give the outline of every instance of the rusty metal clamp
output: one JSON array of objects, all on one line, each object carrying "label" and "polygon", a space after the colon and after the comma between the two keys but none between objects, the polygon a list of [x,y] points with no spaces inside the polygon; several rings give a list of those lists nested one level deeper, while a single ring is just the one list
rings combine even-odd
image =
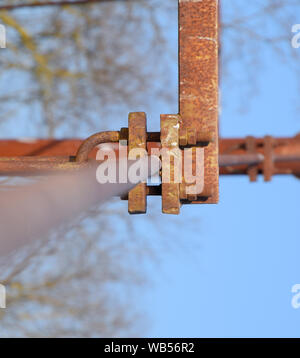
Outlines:
[{"label": "rusty metal clamp", "polygon": [[[133,150],[137,149],[141,151],[140,157],[141,156],[145,155],[147,148],[147,139],[146,114],[143,112],[133,112],[129,114],[128,123],[128,159],[136,159],[135,157],[131,158],[132,149]],[[142,214],[146,213],[147,205],[147,184],[143,182],[139,184],[128,193],[128,212],[131,214]]]},{"label": "rusty metal clamp", "polygon": [[[261,170],[264,176],[264,180],[267,182],[271,181],[274,173],[274,155],[273,150],[274,152],[275,143],[273,137],[269,136],[265,136],[262,143],[258,143],[255,137],[251,136],[247,136],[245,142],[246,150],[247,154],[252,155],[259,154],[263,155],[262,166]],[[257,182],[257,177],[259,173],[259,162],[248,166],[247,172],[251,182]],[[262,153],[259,152],[258,147],[260,144]]]},{"label": "rusty metal clamp", "polygon": [[[184,162],[182,154],[185,148],[189,148],[191,172],[195,171],[196,163],[194,148],[199,147],[207,147],[216,139],[208,132],[199,132],[191,128],[181,128],[181,116],[178,114],[165,114],[161,115],[161,133],[147,133],[146,113],[142,112],[131,112],[128,118],[128,128],[123,128],[119,131],[114,131],[102,132],[92,135],[83,142],[78,150],[74,161],[78,163],[83,163],[88,161],[90,153],[97,145],[105,143],[113,143],[118,142],[122,139],[128,141],[128,159],[136,159],[136,149],[142,153],[137,156],[147,155],[147,142],[156,142],[160,149],[161,168],[161,185],[157,187],[148,186],[145,182],[139,184],[133,189],[128,194],[124,199],[128,200],[128,212],[131,214],[141,214],[146,213],[147,205],[147,196],[152,195],[162,195],[162,212],[168,214],[179,214],[181,204],[205,202],[213,195],[213,190],[209,185],[205,184],[204,188],[198,194],[190,194],[188,189],[189,185],[184,178],[183,171]],[[180,173],[175,173],[177,169],[175,163],[176,160],[182,161],[179,163]],[[180,178],[179,182],[175,177],[180,174]],[[130,158],[133,152],[135,157]],[[165,180],[167,175],[169,180]],[[167,154],[162,156],[161,153]]]},{"label": "rusty metal clamp", "polygon": [[[170,161],[170,157],[166,158],[162,157],[162,212],[168,214],[179,214],[181,205],[189,203],[189,204],[202,202],[206,202],[213,194],[213,188],[205,183],[204,184],[204,188],[195,194],[188,194],[188,190],[189,185],[185,181],[183,168],[184,164],[182,152],[186,147],[191,149],[185,153],[186,156],[188,152],[190,157],[191,172],[194,172],[196,167],[195,150],[197,146],[206,147],[215,141],[213,134],[209,132],[199,132],[192,128],[181,128],[181,115],[161,115],[161,147],[171,152],[174,160]],[[176,160],[182,160],[181,167],[182,180],[179,183],[175,181],[177,175],[179,174],[175,164]],[[164,175],[169,176],[167,182],[164,182]]]}]

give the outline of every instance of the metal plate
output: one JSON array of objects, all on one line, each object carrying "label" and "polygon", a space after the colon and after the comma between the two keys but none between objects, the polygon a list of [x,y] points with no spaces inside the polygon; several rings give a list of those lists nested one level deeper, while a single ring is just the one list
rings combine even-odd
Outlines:
[{"label": "metal plate", "polygon": [[[135,148],[140,148],[146,150],[147,145],[146,122],[146,114],[143,112],[134,112],[129,114],[128,125],[128,151],[129,151]],[[129,192],[128,197],[128,212],[131,214],[142,214],[146,213],[147,207],[147,183],[140,183],[133,189]],[[127,159],[136,159],[134,158],[130,158],[130,154]]]},{"label": "metal plate", "polygon": [[[168,156],[164,155],[164,150],[169,152],[171,151],[174,153],[170,156],[176,156],[179,150],[179,115],[161,115],[161,144],[162,154],[161,158],[162,164],[162,212],[166,214],[180,214],[180,183],[175,181],[175,167],[174,165],[176,158],[173,157],[173,161],[169,160]],[[167,177],[168,182],[165,181]]]},{"label": "metal plate", "polygon": [[[179,0],[179,110],[182,120],[182,128],[191,128],[196,129],[198,133],[209,133],[214,140],[205,149],[205,188],[214,194],[204,202],[207,203],[217,203],[219,195],[218,139],[218,60],[219,38],[218,30],[219,22],[218,15],[219,9],[218,0]],[[202,203],[202,200],[198,200],[191,203]]]}]

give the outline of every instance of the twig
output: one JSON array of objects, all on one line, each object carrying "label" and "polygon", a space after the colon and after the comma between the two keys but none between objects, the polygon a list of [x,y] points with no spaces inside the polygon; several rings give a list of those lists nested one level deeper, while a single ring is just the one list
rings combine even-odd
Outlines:
[{"label": "twig", "polygon": [[0,11],[10,11],[22,8],[45,7],[54,6],[79,5],[82,5],[96,3],[112,2],[121,1],[129,1],[127,0],[73,0],[75,1],[67,0],[62,0],[60,1],[49,1],[41,3],[42,2],[23,3],[11,5],[4,5],[0,6]]}]

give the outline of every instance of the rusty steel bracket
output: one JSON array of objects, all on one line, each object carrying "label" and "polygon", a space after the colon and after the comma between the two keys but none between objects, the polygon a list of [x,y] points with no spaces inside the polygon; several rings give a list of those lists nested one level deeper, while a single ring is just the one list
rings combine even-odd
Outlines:
[{"label": "rusty steel bracket", "polygon": [[[131,190],[128,195],[122,197],[123,200],[128,200],[128,210],[130,214],[142,214],[146,213],[147,203],[147,196],[162,196],[162,212],[166,214],[179,214],[181,205],[196,202],[200,200],[204,203],[210,199],[213,195],[213,189],[204,183],[197,186],[193,184],[187,184],[184,175],[184,168],[188,166],[189,172],[197,172],[196,167],[200,164],[200,175],[204,177],[204,149],[214,144],[214,138],[212,134],[207,132],[198,132],[191,128],[187,129],[182,127],[182,120],[180,114],[162,114],[160,119],[161,121],[161,132],[147,132],[146,115],[144,112],[134,112],[129,114],[128,128],[122,128],[119,134],[119,138],[128,141],[128,159],[135,159],[140,156],[145,155],[158,156],[161,161],[161,169],[160,174],[161,182],[161,186],[149,186],[145,183],[141,183]],[[197,163],[196,148],[202,148],[203,154]],[[142,150],[141,155],[136,155],[137,150]],[[97,134],[89,138],[97,138]],[[85,144],[80,147],[86,147]],[[190,190],[193,186],[194,190]]]},{"label": "rusty steel bracket", "polygon": [[[142,112],[129,113],[128,124],[128,160],[136,159],[136,157],[131,158],[130,156],[133,150],[142,150],[139,156],[142,157],[147,149],[147,141],[146,114]],[[131,214],[142,214],[146,213],[147,201],[147,183],[140,183],[128,193],[128,212]]]},{"label": "rusty steel bracket", "polygon": [[[263,169],[262,169],[264,176],[264,180],[267,182],[271,181],[274,173],[274,160],[273,151],[275,143],[274,142],[273,137],[269,136],[265,136],[263,141],[260,145],[263,149]],[[252,136],[247,136],[245,142],[246,150],[247,154],[252,155],[259,154],[256,138]],[[251,183],[257,181],[257,177],[259,173],[259,166],[260,162],[258,162],[248,166],[247,172]]]},{"label": "rusty steel bracket", "polygon": [[[186,182],[184,166],[188,158],[191,166],[190,172],[194,172],[197,165],[203,164],[203,171],[199,174],[205,176],[204,160],[203,163],[196,163],[196,147],[206,148],[214,143],[214,139],[211,133],[203,132],[205,133],[198,132],[192,128],[186,129],[182,127],[182,120],[181,115],[169,115],[161,115],[161,142],[162,154],[161,158],[162,164],[162,212],[168,214],[179,214],[181,205],[189,203],[195,203],[201,200],[201,203],[210,199],[213,195],[213,189],[208,185],[199,186],[191,185]],[[194,187],[193,191],[187,189]],[[189,151],[183,150],[189,148]],[[200,160],[204,159],[203,155]]]},{"label": "rusty steel bracket", "polygon": [[[198,204],[205,203],[217,203],[219,196],[218,131],[218,92],[219,36],[219,0],[179,0],[178,8],[179,56],[179,114],[161,115],[161,128],[160,139],[161,148],[173,153],[173,161],[177,159],[182,148],[200,145],[204,148],[204,154],[200,160],[204,160],[204,188],[195,193],[188,193],[184,175],[182,183],[174,182],[175,170],[174,164],[162,156],[162,183],[161,187],[162,203],[162,212],[170,214],[178,214],[182,203]],[[146,133],[146,115],[139,113],[131,113],[129,117],[129,151],[135,145],[146,147],[145,137],[153,139],[151,135]],[[146,213],[146,198],[151,190],[143,183],[132,190],[128,196],[130,213]],[[193,173],[198,165],[195,150],[191,149],[190,153]],[[164,179],[167,174],[172,178],[167,183]]]},{"label": "rusty steel bracket", "polygon": [[181,167],[179,161],[183,161],[180,155],[181,151],[179,148],[179,123],[180,115],[165,115],[161,115],[161,146],[162,152],[161,156],[162,176],[161,174],[162,182],[162,212],[166,214],[179,214],[180,210],[180,181],[176,180],[176,176],[181,175]]},{"label": "rusty steel bracket", "polygon": [[[264,180],[267,182],[271,181],[274,173],[274,155],[273,157],[274,142],[273,137],[269,136],[265,136],[263,142],[259,144],[263,149],[263,169],[262,169],[264,176]],[[247,136],[245,142],[246,150],[247,154],[252,155],[259,154],[256,138],[252,136]],[[260,162],[258,162],[248,166],[247,172],[251,183],[257,181],[257,177],[259,173],[259,166]]]},{"label": "rusty steel bracket", "polygon": [[[181,116],[181,132],[186,131],[187,135],[193,144],[195,141],[195,137],[200,133],[205,136],[208,135],[209,145],[204,148],[204,159],[205,163],[204,175],[205,187],[211,194],[209,198],[191,198],[190,203],[217,203],[219,195],[218,135],[218,88],[219,84],[218,75],[219,51],[219,0],[204,0],[200,1],[190,0],[179,0],[179,112]],[[184,138],[181,143],[186,143]]]},{"label": "rusty steel bracket", "polygon": [[[161,195],[162,199],[162,212],[166,214],[179,214],[181,205],[191,203],[199,202],[204,203],[210,200],[214,193],[212,187],[204,183],[203,188],[199,187],[195,189],[193,193],[189,193],[188,188],[193,186],[186,184],[184,176],[184,161],[187,157],[187,155],[191,156],[189,163],[192,167],[189,171],[194,172],[197,165],[203,164],[203,171],[199,174],[204,176],[205,169],[204,160],[204,154],[200,159],[204,163],[196,163],[195,149],[200,147],[204,149],[214,144],[214,136],[208,132],[198,132],[192,128],[182,128],[182,119],[180,114],[161,114],[161,132],[146,133],[146,114],[142,112],[129,113],[128,129],[123,128],[123,138],[128,140],[128,159],[132,159],[136,159],[136,155],[130,158],[130,154],[132,150],[141,149],[148,155],[153,155],[152,151],[153,147],[160,150],[158,154],[161,160],[161,184],[159,187],[147,186],[146,183],[141,183],[131,190],[128,195],[122,198],[128,201],[128,210],[130,214],[141,214],[146,213],[147,195]],[[185,151],[183,156],[184,149],[189,149],[189,151]]]}]

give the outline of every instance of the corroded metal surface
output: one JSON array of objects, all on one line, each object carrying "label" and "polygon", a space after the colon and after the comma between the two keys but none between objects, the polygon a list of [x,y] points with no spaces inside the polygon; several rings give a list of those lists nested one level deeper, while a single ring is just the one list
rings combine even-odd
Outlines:
[{"label": "corroded metal surface", "polygon": [[85,167],[92,162],[77,163],[74,161],[74,157],[65,156],[51,157],[42,156],[38,157],[30,156],[28,157],[0,157],[0,176],[25,176],[48,175],[54,173],[67,172],[81,169]]},{"label": "corroded metal surface", "polygon": [[253,167],[254,166],[258,167],[257,166],[264,161],[264,157],[263,155],[258,153],[256,154],[251,154],[245,153],[247,154],[239,155],[230,155],[232,154],[219,155],[219,167],[222,168],[245,165],[249,166],[248,167],[248,175],[249,173],[249,169]]},{"label": "corroded metal surface", "polygon": [[[218,0],[179,0],[179,112],[182,118],[181,126],[183,129],[191,128],[199,133],[204,133],[209,135],[211,141],[205,149],[205,188],[211,188],[213,195],[204,202],[207,203],[218,203],[218,173],[219,169],[218,164],[218,45],[219,41],[218,37]],[[200,203],[204,200],[195,200],[191,203]]]},{"label": "corroded metal surface", "polygon": [[162,167],[162,212],[166,214],[180,214],[180,183],[178,180],[178,172],[176,166],[179,150],[179,115],[161,115],[161,141],[162,153],[161,157]]},{"label": "corroded metal surface", "polygon": [[[69,156],[75,156],[78,149],[84,140],[76,139],[52,140],[40,139],[26,140],[0,140],[0,174],[7,172],[9,168],[16,169],[23,163],[23,169],[26,171],[28,167],[26,163],[30,160],[31,163],[36,162],[40,162],[43,157],[45,160],[43,165],[46,166],[48,161],[50,166],[51,162],[60,161],[62,156],[64,161],[68,161]],[[258,161],[258,173],[262,174],[264,169],[263,160],[265,138],[254,138],[256,151],[260,156],[258,157],[254,154],[249,156],[247,149],[246,138],[221,138],[219,141],[220,164],[220,175],[248,175],[248,169],[249,165],[254,165]],[[274,162],[273,175],[300,174],[300,135],[293,137],[286,137],[274,138],[273,155]],[[146,137],[150,137],[152,141],[146,143],[149,154],[152,148],[160,149],[161,145],[158,141],[159,132],[148,133]],[[97,151],[94,150],[89,157],[94,159]],[[118,158],[118,146],[116,143],[115,152]],[[28,159],[23,157],[30,157]]]},{"label": "corroded metal surface", "polygon": [[45,139],[27,138],[22,139],[14,140],[0,140],[0,157],[32,156],[60,156],[75,155],[82,142],[82,139]]},{"label": "corroded metal surface", "polygon": [[[256,153],[256,144],[255,139],[253,136],[250,136],[246,137],[246,149],[248,154],[251,155],[255,155]],[[257,179],[258,171],[258,167],[256,163],[248,166],[248,172],[249,178],[251,182],[255,182]]]},{"label": "corroded metal surface", "polygon": [[264,139],[264,165],[263,169],[264,177],[264,181],[267,182],[271,181],[272,179],[273,174],[274,170],[274,158],[273,154],[274,142],[273,137],[267,135]]},{"label": "corroded metal surface", "polygon": [[[273,138],[269,136],[262,138],[254,138],[255,153],[260,155],[263,159],[257,165],[258,174],[263,174],[266,181],[269,181],[273,175],[284,175],[293,174],[297,177],[300,172],[300,136],[296,135],[295,137],[287,138]],[[220,140],[220,155],[233,155],[239,157],[243,157],[248,153],[247,146],[247,140],[244,138],[229,138]],[[243,175],[248,174],[249,166],[245,163],[244,165],[237,162],[236,165],[220,167],[220,175]]]},{"label": "corroded metal surface", "polygon": [[[143,112],[134,112],[129,114],[128,125],[128,149],[129,153],[128,158],[130,160],[135,160],[136,158],[134,153],[134,157],[131,157],[131,153],[132,149],[141,149],[142,153],[138,156],[143,156],[147,148],[147,143],[146,114]],[[147,207],[147,183],[140,183],[128,193],[128,212],[131,214],[141,214],[146,213]]]},{"label": "corroded metal surface", "polygon": [[120,138],[120,133],[117,131],[108,131],[106,132],[100,132],[93,135],[88,138],[83,142],[77,152],[76,157],[76,162],[82,163],[88,160],[90,152],[99,144],[108,143],[118,142]]}]

